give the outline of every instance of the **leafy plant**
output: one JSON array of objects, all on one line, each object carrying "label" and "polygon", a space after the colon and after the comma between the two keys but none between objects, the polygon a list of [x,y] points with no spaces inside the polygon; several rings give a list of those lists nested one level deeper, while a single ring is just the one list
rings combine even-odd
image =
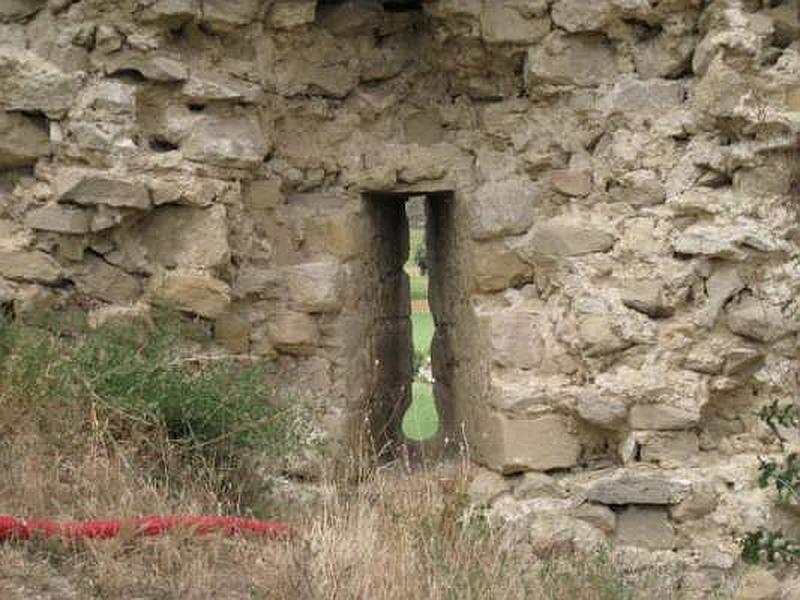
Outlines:
[{"label": "leafy plant", "polygon": [[[750,532],[741,540],[743,560],[753,563],[766,561],[770,563],[796,561],[800,558],[800,540],[785,536],[782,532],[762,529]],[[800,453],[791,452],[779,459],[770,459],[760,458],[759,473],[757,482],[759,487],[763,489],[773,486],[777,492],[779,502],[784,503],[796,502],[800,497]],[[796,427],[800,424],[800,409],[794,404],[781,404],[775,400],[760,409],[756,415],[770,428],[783,445],[784,438],[779,428]]]}]

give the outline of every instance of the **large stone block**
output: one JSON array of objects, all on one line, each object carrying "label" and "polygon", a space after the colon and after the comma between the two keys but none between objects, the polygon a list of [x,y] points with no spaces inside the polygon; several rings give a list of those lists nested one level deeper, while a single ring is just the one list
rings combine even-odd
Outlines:
[{"label": "large stone block", "polygon": [[729,329],[739,335],[760,342],[768,343],[797,331],[800,327],[800,323],[785,317],[778,306],[771,304],[764,300],[748,295],[729,303],[726,307],[726,321]]},{"label": "large stone block", "polygon": [[615,236],[577,217],[563,216],[545,221],[534,226],[526,236],[513,245],[527,261],[535,262],[537,255],[564,257],[577,256],[598,252],[607,252],[612,248],[615,242]]},{"label": "large stone block", "polygon": [[596,378],[593,390],[599,398],[620,401],[629,406],[629,424],[633,429],[652,430],[662,430],[685,429],[695,426],[700,422],[702,410],[709,400],[709,392],[706,378],[692,371],[680,370],[671,370],[658,367],[635,369],[621,367],[615,371],[602,374]]},{"label": "large stone block", "polygon": [[197,121],[186,140],[181,147],[185,157],[190,160],[225,167],[250,168],[258,166],[267,154],[270,146],[257,118],[253,117],[208,117]]},{"label": "large stone block", "polygon": [[22,19],[36,13],[45,6],[47,0],[0,0],[0,21],[10,21]]},{"label": "large stone block", "polygon": [[55,65],[44,60],[32,52],[16,48],[0,46],[0,107],[7,110],[30,111],[40,111],[53,116],[62,116],[73,105],[82,81],[82,75],[78,73],[64,73]]},{"label": "large stone block", "polygon": [[679,504],[691,491],[691,484],[687,481],[672,478],[654,471],[641,471],[617,470],[598,479],[588,486],[586,492],[588,500],[602,504],[611,505],[643,504],[652,505],[666,505]]},{"label": "large stone block", "polygon": [[142,292],[142,285],[140,280],[111,265],[99,258],[87,258],[71,273],[71,278],[74,282],[77,290],[87,296],[114,303],[121,304],[131,303],[139,298]]},{"label": "large stone block", "polygon": [[532,282],[534,273],[533,267],[520,259],[516,252],[509,248],[507,243],[503,239],[471,244],[471,270],[475,290],[483,292],[496,292],[512,287]]},{"label": "large stone block", "polygon": [[46,156],[50,153],[49,134],[45,124],[33,118],[21,114],[0,112],[0,169],[22,167],[32,165],[40,158]]},{"label": "large stone block", "polygon": [[518,179],[503,179],[503,180],[487,182],[478,189],[468,205],[470,216],[470,230],[474,240],[484,240],[525,233],[532,225],[540,194],[538,189],[530,180]]},{"label": "large stone block", "polygon": [[118,208],[148,209],[151,205],[150,193],[146,186],[126,176],[119,176],[100,171],[77,169],[68,169],[59,172],[55,182],[56,196],[59,202],[68,202],[86,206],[104,206]]},{"label": "large stone block", "polygon": [[515,419],[497,413],[487,417],[476,449],[480,458],[488,467],[503,473],[512,473],[530,470],[545,471],[576,466],[581,450],[581,445],[576,435],[571,431],[568,419],[559,415],[550,415],[527,419]]},{"label": "large stone block", "polygon": [[590,3],[583,0],[558,0],[552,5],[551,14],[554,24],[570,33],[593,31],[598,31],[607,25],[612,13],[612,3],[608,0],[594,0]]},{"label": "large stone block", "polygon": [[583,34],[565,35],[553,33],[543,43],[533,47],[528,52],[526,64],[526,78],[529,88],[534,92],[537,85],[542,83],[563,85],[590,86],[600,85],[613,81],[618,75],[615,53],[608,39],[600,35]]},{"label": "large stone block", "polygon": [[59,204],[49,204],[29,211],[25,216],[25,225],[34,229],[59,233],[74,234],[84,234],[90,232],[93,218],[91,211],[85,209]]},{"label": "large stone block", "polygon": [[279,29],[290,29],[312,23],[315,21],[317,0],[276,0],[271,9],[269,15],[269,21],[272,26]]},{"label": "large stone block", "polygon": [[150,265],[156,265],[168,268],[180,267],[187,268],[217,268],[226,265],[230,259],[230,250],[228,236],[227,211],[223,205],[216,205],[206,209],[183,206],[166,206],[158,208],[133,228],[121,231],[118,237],[122,253],[129,257],[135,257],[139,251],[144,250],[146,262]]},{"label": "large stone block", "polygon": [[261,0],[202,0],[202,19],[203,23],[221,31],[228,31],[234,28],[242,26],[252,22],[258,17],[263,3]]},{"label": "large stone block", "polygon": [[668,514],[665,508],[630,506],[621,511],[617,516],[617,524],[615,540],[617,544],[633,546],[655,550],[669,550],[674,548],[677,543],[677,539],[672,525],[669,520]]},{"label": "large stone block", "polygon": [[533,369],[543,361],[545,349],[544,342],[540,329],[543,325],[542,320],[537,314],[520,311],[503,311],[489,314],[487,318],[488,322],[488,333],[491,345],[491,353],[493,362],[502,367],[524,369]]},{"label": "large stone block", "polygon": [[46,253],[36,250],[5,250],[0,247],[0,276],[13,280],[29,281],[53,284],[61,280],[63,273],[61,268],[55,260]]},{"label": "large stone block", "polygon": [[546,17],[536,17],[523,15],[519,10],[505,2],[489,2],[484,5],[480,20],[483,39],[490,43],[505,44],[532,44],[543,38],[550,30],[550,20]]},{"label": "large stone block", "polygon": [[191,313],[210,319],[214,319],[227,312],[231,299],[231,291],[229,286],[224,282],[210,275],[201,272],[183,271],[175,271],[156,274],[151,279],[149,292],[155,301],[183,311]]},{"label": "large stone block", "polygon": [[319,330],[314,318],[307,314],[290,311],[281,311],[270,320],[267,326],[268,336],[274,348],[282,353],[299,355],[312,354],[319,342]]},{"label": "large stone block", "polygon": [[311,313],[320,313],[335,312],[341,309],[343,276],[340,264],[332,262],[319,262],[292,266],[285,270],[290,305],[293,310]]}]

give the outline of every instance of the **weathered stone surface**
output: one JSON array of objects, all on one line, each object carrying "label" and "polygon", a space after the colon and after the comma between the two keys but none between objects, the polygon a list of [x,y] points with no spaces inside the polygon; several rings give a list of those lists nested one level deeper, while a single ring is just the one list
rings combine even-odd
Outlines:
[{"label": "weathered stone surface", "polygon": [[644,504],[651,505],[668,505],[680,503],[691,491],[691,484],[687,481],[672,479],[652,471],[644,472],[625,470],[620,470],[601,478],[590,484],[587,490],[587,497],[590,501],[608,505]]},{"label": "weathered stone surface", "polygon": [[610,190],[610,195],[615,201],[622,202],[635,206],[649,206],[663,203],[666,198],[666,190],[658,175],[649,170],[640,169],[628,172],[621,176]]},{"label": "weathered stone surface", "polygon": [[563,416],[551,415],[529,419],[514,419],[496,414],[487,418],[485,426],[486,436],[485,442],[481,446],[481,460],[489,467],[503,473],[511,473],[529,470],[545,471],[555,469],[572,467],[576,464],[581,450],[581,446],[576,435],[569,430],[568,422]]},{"label": "weathered stone surface", "polygon": [[697,456],[699,449],[699,441],[697,433],[690,431],[668,431],[664,432],[635,432],[636,442],[640,447],[640,459],[644,462],[657,463],[666,467],[672,467],[684,465],[689,460]]},{"label": "weathered stone surface", "polygon": [[216,205],[205,209],[181,206],[168,206],[160,207],[142,221],[137,228],[122,233],[120,237],[123,252],[133,254],[138,250],[144,249],[146,261],[168,268],[178,267],[191,268],[213,268],[225,266],[230,258],[227,213],[224,206]]},{"label": "weathered stone surface", "polygon": [[471,229],[473,240],[485,240],[512,235],[518,235],[527,231],[533,223],[534,216],[537,206],[538,190],[534,185],[521,179],[504,180],[488,182],[478,189],[469,205],[471,216]]},{"label": "weathered stone surface", "polygon": [[249,322],[244,318],[236,314],[228,313],[217,318],[214,324],[214,337],[215,341],[231,352],[237,354],[246,354],[250,346],[250,337],[251,327]]},{"label": "weathered stone surface", "polygon": [[608,543],[604,534],[587,522],[568,516],[548,515],[535,519],[530,525],[528,539],[532,552],[537,556],[543,558],[552,558],[559,555],[564,555],[568,556],[584,552],[590,554],[597,551]]},{"label": "weathered stone surface", "polygon": [[602,30],[607,23],[612,13],[612,3],[607,0],[597,0],[590,3],[586,3],[579,0],[558,0],[552,6],[551,13],[554,24],[570,33]]},{"label": "weathered stone surface", "polygon": [[86,206],[96,206],[100,205],[109,207],[122,208],[148,209],[151,205],[150,195],[146,186],[127,177],[110,175],[100,172],[79,170],[64,172],[62,177],[56,182],[58,202],[68,202]]},{"label": "weathered stone surface", "polygon": [[543,38],[550,31],[550,21],[547,17],[532,18],[524,16],[517,8],[506,3],[493,2],[484,5],[483,11],[481,15],[481,28],[484,39],[489,43],[530,44]]},{"label": "weathered stone surface", "polygon": [[0,3],[0,21],[11,21],[24,18],[36,13],[46,4],[46,0],[3,0]]},{"label": "weathered stone surface", "polygon": [[602,109],[609,114],[621,114],[629,117],[633,115],[644,117],[659,117],[672,110],[678,109],[682,104],[686,95],[686,88],[682,82],[656,79],[642,80],[630,77],[619,81],[612,90],[602,101]]},{"label": "weathered stone surface", "polygon": [[554,478],[543,473],[530,472],[524,474],[521,481],[516,484],[514,488],[514,496],[519,499],[528,499],[544,497],[547,498],[559,498],[565,496],[565,492]]},{"label": "weathered stone surface", "polygon": [[261,94],[260,88],[255,84],[233,78],[218,72],[193,70],[181,90],[182,94],[189,102],[202,103],[214,101],[239,101],[243,103],[252,103],[258,100]]},{"label": "weathered stone surface", "polygon": [[634,370],[623,366],[615,372],[603,374],[596,379],[594,390],[603,399],[616,399],[629,405],[629,423],[632,428],[646,430],[660,430],[683,429],[696,425],[700,421],[702,408],[708,403],[709,393],[706,380],[700,375],[691,371],[673,371],[656,368]]},{"label": "weathered stone surface", "polygon": [[261,163],[269,149],[266,138],[257,119],[252,117],[232,117],[234,118],[204,119],[198,121],[181,148],[187,159],[224,167],[251,168]]},{"label": "weathered stone surface", "polygon": [[167,54],[149,53],[144,54],[140,52],[123,50],[112,54],[98,61],[109,74],[114,75],[133,71],[138,73],[146,79],[158,82],[171,83],[185,81],[189,75],[189,70],[186,64],[176,57]]},{"label": "weathered stone surface", "polygon": [[469,486],[468,492],[471,503],[480,506],[488,506],[499,496],[510,491],[511,486],[505,477],[493,471],[485,469],[481,469],[473,478]]},{"label": "weathered stone surface", "polygon": [[71,277],[79,291],[87,296],[114,303],[121,304],[129,303],[138,299],[142,292],[142,284],[138,279],[111,265],[99,258],[94,257],[86,260],[76,269],[72,272]]},{"label": "weathered stone surface", "polygon": [[582,316],[577,320],[576,334],[586,357],[599,357],[623,350],[633,344],[621,338],[615,325],[613,315],[607,314],[591,314]]},{"label": "weathered stone surface", "polygon": [[712,484],[695,483],[692,487],[690,494],[683,500],[670,508],[670,515],[674,522],[680,523],[700,519],[711,513],[717,508],[719,500],[719,495]]},{"label": "weathered stone surface", "polygon": [[531,282],[533,278],[533,267],[520,259],[517,253],[511,249],[504,240],[496,240],[471,245],[472,270],[475,289],[482,292],[494,292]]},{"label": "weathered stone surface", "polygon": [[40,158],[46,156],[50,153],[49,135],[44,125],[36,120],[21,114],[0,112],[0,168],[12,168],[32,165]]},{"label": "weathered stone surface", "polygon": [[55,283],[62,279],[63,272],[61,268],[49,255],[37,250],[5,250],[0,247],[0,276],[13,280],[30,281],[44,283]]},{"label": "weathered stone surface", "polygon": [[779,600],[782,596],[782,589],[780,583],[776,577],[763,567],[750,567],[740,581],[733,600]]},{"label": "weathered stone surface", "polygon": [[628,408],[624,402],[612,397],[603,397],[592,390],[583,390],[579,396],[576,408],[579,415],[582,419],[591,424],[605,428],[614,429],[620,428],[626,423],[628,411]]},{"label": "weathered stone surface", "polygon": [[780,249],[780,244],[769,229],[753,224],[748,225],[722,226],[695,225],[691,226],[673,240],[673,248],[678,254],[693,255],[700,255],[716,258],[736,260],[745,260],[747,251],[764,252],[773,252]]},{"label": "weathered stone surface", "polygon": [[338,264],[330,262],[319,262],[293,266],[286,269],[286,279],[289,296],[289,302],[292,309],[300,312],[317,313],[335,312],[342,307],[342,295],[343,275]]},{"label": "weathered stone surface", "polygon": [[591,175],[587,173],[567,170],[557,170],[550,173],[550,180],[554,189],[566,195],[576,197],[584,197],[589,195],[592,190],[592,182]]},{"label": "weathered stone surface", "polygon": [[654,279],[640,279],[627,282],[621,293],[621,297],[623,304],[629,308],[636,310],[653,318],[659,318],[668,317],[674,314],[674,308],[668,305],[665,298],[663,284],[660,280]]},{"label": "weathered stone surface", "polygon": [[575,35],[550,34],[543,44],[532,47],[528,53],[526,65],[526,77],[529,88],[535,91],[535,85],[542,83],[584,86],[598,85],[612,81],[618,75],[614,53],[607,39],[602,36],[585,34]]},{"label": "weathered stone surface", "polygon": [[199,15],[199,0],[157,0],[145,9],[142,13],[141,19],[147,22],[155,22],[162,23],[169,27],[178,27],[191,21]]},{"label": "weathered stone surface", "polygon": [[488,318],[489,335],[491,342],[491,353],[494,363],[502,367],[526,369],[534,368],[543,360],[544,350],[544,343],[539,329],[542,325],[541,321],[536,314],[518,311],[504,311],[490,314]]},{"label": "weathered stone surface", "polygon": [[617,517],[617,524],[615,540],[618,544],[634,546],[656,550],[666,550],[673,549],[676,544],[676,538],[673,527],[670,522],[666,508],[630,506],[621,511]]},{"label": "weathered stone surface", "polygon": [[314,22],[316,13],[316,0],[276,0],[271,9],[269,16],[269,22],[273,27],[281,29],[290,29]]},{"label": "weathered stone surface", "polygon": [[49,204],[29,211],[25,217],[25,224],[29,227],[40,230],[71,234],[84,234],[91,231],[92,213],[84,209],[58,204]]},{"label": "weathered stone surface", "polygon": [[791,334],[800,328],[800,324],[785,318],[778,307],[763,300],[747,295],[728,304],[726,308],[726,322],[731,331],[747,338],[762,342],[771,342],[781,337]]},{"label": "weathered stone surface", "polygon": [[528,234],[515,246],[524,258],[534,261],[537,255],[544,255],[565,257],[582,255],[599,252],[606,252],[614,246],[615,238],[612,234],[595,227],[581,219],[570,217],[557,217],[534,226]]},{"label": "weathered stone surface", "polygon": [[59,116],[64,114],[71,106],[82,82],[81,74],[74,73],[64,73],[53,64],[42,59],[30,51],[0,46],[0,106],[6,110],[29,111],[41,111],[49,115]]},{"label": "weathered stone surface", "polygon": [[290,311],[282,311],[269,321],[268,326],[269,338],[275,349],[283,353],[300,355],[313,353],[319,339],[319,331],[315,320],[307,314]]},{"label": "weathered stone surface", "polygon": [[597,504],[584,503],[572,511],[572,515],[576,518],[586,522],[606,534],[612,534],[616,529],[616,515],[611,509],[606,506]]},{"label": "weathered stone surface", "polygon": [[[258,17],[261,6],[260,0],[203,0],[202,11],[202,22],[222,31],[227,31],[250,23]],[[297,0],[301,3],[305,0]]]},{"label": "weathered stone surface", "polygon": [[150,286],[150,293],[153,300],[179,310],[191,313],[210,319],[214,319],[227,312],[230,304],[230,288],[225,282],[204,273],[187,271],[175,271],[158,274],[151,279]]}]

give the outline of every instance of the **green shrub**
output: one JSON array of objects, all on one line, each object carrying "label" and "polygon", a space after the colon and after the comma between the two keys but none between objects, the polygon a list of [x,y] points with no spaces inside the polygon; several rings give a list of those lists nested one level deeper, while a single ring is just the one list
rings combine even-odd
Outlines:
[{"label": "green shrub", "polygon": [[185,339],[182,323],[175,315],[159,314],[152,325],[134,324],[107,326],[94,331],[67,334],[48,328],[4,321],[0,323],[0,366],[5,396],[12,395],[29,405],[83,406],[99,413],[111,434],[122,439],[134,435],[161,433],[172,443],[207,457],[223,457],[239,449],[247,448],[282,456],[297,440],[292,431],[289,412],[274,405],[264,364],[256,361],[244,363],[223,357],[195,357],[180,355]]}]

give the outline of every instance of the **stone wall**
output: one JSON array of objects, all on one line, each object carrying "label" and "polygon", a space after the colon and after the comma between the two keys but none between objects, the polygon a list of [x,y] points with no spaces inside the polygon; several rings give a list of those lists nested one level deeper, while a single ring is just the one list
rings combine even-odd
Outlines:
[{"label": "stone wall", "polygon": [[798,129],[800,125],[800,49],[797,5],[791,0],[425,0],[420,8],[387,10],[376,0],[0,0],[0,301],[18,315],[79,306],[97,320],[134,303],[167,302],[212,323],[217,341],[231,352],[269,356],[288,394],[317,408],[320,428],[336,439],[389,423],[408,396],[387,384],[408,375],[407,283],[400,267],[407,253],[402,202],[410,194],[429,194],[429,246],[435,250],[432,302],[438,326],[433,358],[447,433],[489,470],[482,477],[498,512],[534,515],[531,537],[553,529],[680,557],[700,587],[735,565],[737,532],[783,520],[767,510],[752,483],[757,455],[776,450],[753,411],[768,400],[794,401],[797,390],[800,266]]}]

